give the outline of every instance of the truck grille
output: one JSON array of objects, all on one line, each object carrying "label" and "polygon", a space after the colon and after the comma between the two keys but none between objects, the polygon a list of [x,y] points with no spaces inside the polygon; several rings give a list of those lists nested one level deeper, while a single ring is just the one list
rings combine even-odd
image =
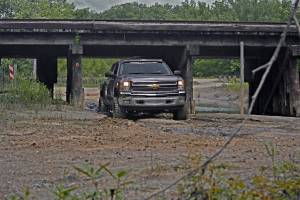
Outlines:
[{"label": "truck grille", "polygon": [[135,93],[164,93],[177,92],[178,90],[177,82],[136,82],[132,83],[132,92]]}]

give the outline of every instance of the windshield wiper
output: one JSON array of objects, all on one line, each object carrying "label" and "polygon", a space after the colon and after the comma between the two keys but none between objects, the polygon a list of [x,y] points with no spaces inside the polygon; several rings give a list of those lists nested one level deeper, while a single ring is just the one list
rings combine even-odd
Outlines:
[{"label": "windshield wiper", "polygon": [[143,74],[145,73],[136,72],[134,73],[127,73],[130,74]]}]

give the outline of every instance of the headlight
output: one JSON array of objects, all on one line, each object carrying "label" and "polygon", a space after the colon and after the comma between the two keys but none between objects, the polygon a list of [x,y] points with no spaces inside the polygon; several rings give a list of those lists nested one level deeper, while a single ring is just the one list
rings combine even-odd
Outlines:
[{"label": "headlight", "polygon": [[184,90],[185,89],[184,86],[184,81],[183,80],[179,80],[177,84],[178,86],[179,91],[180,90]]},{"label": "headlight", "polygon": [[124,88],[125,87],[129,87],[130,86],[130,82],[126,81],[124,82],[123,83]]},{"label": "headlight", "polygon": [[129,81],[122,81],[124,82],[120,82],[119,85],[119,90],[122,91],[129,91],[131,86],[131,82]]}]

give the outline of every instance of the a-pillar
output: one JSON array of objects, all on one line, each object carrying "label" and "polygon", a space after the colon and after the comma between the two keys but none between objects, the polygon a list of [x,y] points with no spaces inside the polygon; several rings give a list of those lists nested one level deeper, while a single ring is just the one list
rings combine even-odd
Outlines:
[{"label": "a-pillar", "polygon": [[36,71],[37,75],[37,80],[45,85],[49,90],[52,98],[53,98],[54,84],[57,83],[57,57],[49,56],[42,56],[37,59],[37,67]]},{"label": "a-pillar", "polygon": [[72,96],[74,105],[79,107],[82,106],[83,93],[82,84],[82,61],[83,47],[80,45],[72,45],[71,48],[71,53],[70,57],[71,61],[67,61],[70,62],[72,65],[72,70],[70,70],[69,75],[70,77],[72,74],[72,83],[70,84],[72,88]]}]

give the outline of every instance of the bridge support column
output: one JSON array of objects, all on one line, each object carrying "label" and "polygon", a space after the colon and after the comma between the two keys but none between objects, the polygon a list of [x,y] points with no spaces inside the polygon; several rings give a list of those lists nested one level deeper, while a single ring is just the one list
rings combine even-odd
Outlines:
[{"label": "bridge support column", "polygon": [[67,72],[66,89],[66,99],[67,103],[71,103],[72,95],[72,90],[73,84],[72,86],[73,80],[73,73],[72,56],[72,49],[70,48],[68,52],[67,61]]},{"label": "bridge support column", "polygon": [[2,66],[2,59],[0,56],[0,70],[1,78],[0,76],[1,81],[0,79],[1,83],[2,84],[0,84],[3,89],[4,87],[5,81],[5,77],[4,66]]},{"label": "bridge support column", "polygon": [[[69,65],[68,71],[69,69],[68,77],[69,75],[69,87],[71,87],[72,93],[71,91],[74,105],[78,107],[83,106],[83,102],[82,101],[83,97],[82,78],[82,61],[83,47],[80,45],[74,45],[72,46],[71,47],[71,54],[68,63],[72,65],[72,67],[71,69]],[[72,75],[72,82],[70,82],[71,77]]]},{"label": "bridge support column", "polygon": [[46,56],[42,56],[37,59],[37,72],[36,70],[37,76],[37,80],[42,83],[49,89],[51,97],[53,98],[54,94],[54,83],[58,82],[57,81],[57,59],[56,57]]},{"label": "bridge support column", "polygon": [[[292,57],[291,53],[289,49],[284,49],[280,54],[277,60],[274,64],[260,93],[255,104],[252,114],[266,114],[271,115],[294,116],[300,116],[300,89],[299,78],[296,59]],[[249,100],[251,104],[251,97],[254,93],[257,88],[262,76],[265,71],[261,71],[254,76],[249,82]],[[248,68],[252,70],[268,61],[268,57],[259,59],[246,61]]]},{"label": "bridge support column", "polygon": [[287,87],[288,90],[286,91],[290,93],[290,103],[289,101],[290,107],[290,114],[293,116],[300,117],[300,91],[299,72],[298,70],[297,59],[294,57],[289,60],[287,73],[288,78]]},{"label": "bridge support column", "polygon": [[179,65],[179,69],[180,69],[183,75],[184,81],[185,79],[186,91],[186,99],[189,110],[189,114],[190,113],[194,114],[195,110],[195,107],[193,97],[193,81],[192,58],[190,50],[188,47],[186,47],[183,52],[181,57],[181,61]]}]

